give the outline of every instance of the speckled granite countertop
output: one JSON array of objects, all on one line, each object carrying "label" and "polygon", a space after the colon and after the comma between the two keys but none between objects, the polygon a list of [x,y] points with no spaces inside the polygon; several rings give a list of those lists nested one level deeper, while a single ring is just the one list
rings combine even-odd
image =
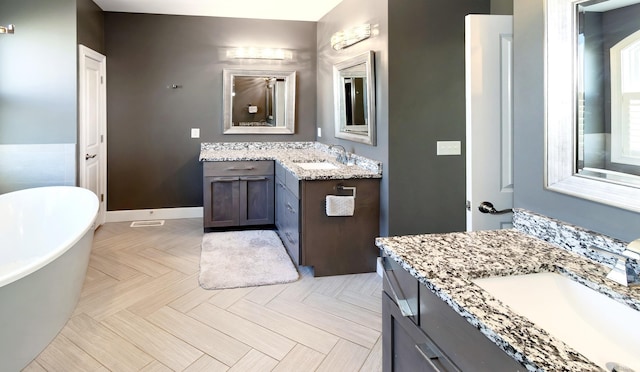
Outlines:
[{"label": "speckled granite countertop", "polygon": [[[350,153],[354,165],[345,165],[336,161],[337,149],[330,149],[328,145],[316,142],[238,142],[236,143],[202,143],[199,160],[203,162],[208,161],[240,161],[273,160],[278,162],[286,169],[290,171],[300,180],[344,179],[363,178],[382,178],[382,163]],[[323,170],[306,170],[296,164],[302,162],[317,162],[315,161],[326,162],[336,165],[337,169]]]},{"label": "speckled granite countertop", "polygon": [[640,288],[628,288],[604,279],[610,269],[575,253],[512,229],[507,230],[402,236],[376,239],[376,245],[415,277],[501,348],[532,371],[592,371],[601,369],[583,356],[532,323],[526,318],[515,313],[471,281],[482,277],[515,275],[541,272],[558,272],[605,294],[635,309],[640,311]]}]

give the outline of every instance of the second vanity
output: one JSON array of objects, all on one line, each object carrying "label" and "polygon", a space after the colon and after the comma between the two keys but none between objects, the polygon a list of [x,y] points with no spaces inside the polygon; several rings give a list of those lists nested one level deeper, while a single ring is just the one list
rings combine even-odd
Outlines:
[{"label": "second vanity", "polygon": [[[235,143],[202,143],[200,160],[203,164],[204,228],[229,227],[233,228],[274,224],[292,260],[299,265],[314,266],[314,276],[323,276],[375,271],[378,252],[373,241],[379,234],[379,187],[381,175],[381,163],[349,153],[347,165],[337,161],[341,149],[314,142],[239,142]],[[325,208],[326,195],[350,196],[356,194],[353,216],[327,216]]]},{"label": "second vanity", "polygon": [[[514,220],[515,225],[528,225],[521,229],[420,235],[378,238],[376,244],[381,248],[385,269],[385,284],[383,296],[383,357],[385,371],[419,370],[436,371],[604,371],[603,361],[590,360],[578,351],[507,305],[476,283],[479,278],[516,276],[535,273],[555,273],[607,297],[628,310],[640,311],[640,287],[625,287],[605,278],[611,268],[584,256],[591,244],[617,251],[617,243],[598,237],[589,238],[586,232],[570,225],[569,229],[552,231],[553,237],[568,241],[569,248],[555,243],[553,238],[543,240],[528,233],[553,225],[558,221],[543,220],[537,215],[527,222],[518,211]],[[555,313],[553,300],[543,296],[543,307],[550,308],[552,315],[562,322],[568,320]],[[597,349],[603,348],[603,339],[591,339]],[[637,364],[638,356],[631,346],[630,360]],[[619,341],[637,345],[638,337]],[[594,310],[599,307],[589,303],[583,310]],[[587,337],[580,328],[575,330],[579,337]],[[610,362],[624,362],[613,358]]]}]

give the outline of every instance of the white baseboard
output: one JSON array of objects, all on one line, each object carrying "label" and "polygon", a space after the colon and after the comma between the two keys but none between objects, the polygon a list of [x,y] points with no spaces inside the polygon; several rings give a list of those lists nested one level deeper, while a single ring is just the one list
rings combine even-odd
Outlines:
[{"label": "white baseboard", "polygon": [[185,207],[183,208],[170,208],[152,209],[130,210],[108,211],[106,213],[105,222],[123,222],[143,220],[172,219],[197,218],[203,218],[203,207]]}]

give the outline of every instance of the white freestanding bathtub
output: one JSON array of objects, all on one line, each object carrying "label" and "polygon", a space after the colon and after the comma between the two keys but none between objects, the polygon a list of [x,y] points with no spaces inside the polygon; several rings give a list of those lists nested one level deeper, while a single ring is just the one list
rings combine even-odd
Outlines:
[{"label": "white freestanding bathtub", "polygon": [[19,371],[37,356],[53,339],[66,323],[76,306],[84,280],[91,250],[95,220],[99,205],[97,197],[91,191],[75,187],[61,186],[28,189],[0,195],[0,371]]}]

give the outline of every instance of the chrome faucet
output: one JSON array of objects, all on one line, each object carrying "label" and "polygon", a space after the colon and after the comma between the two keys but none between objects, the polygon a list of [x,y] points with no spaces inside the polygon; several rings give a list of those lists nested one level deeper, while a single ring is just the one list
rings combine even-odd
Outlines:
[{"label": "chrome faucet", "polygon": [[608,256],[616,258],[617,260],[613,268],[607,276],[607,278],[625,286],[640,286],[640,277],[634,268],[632,261],[636,261],[636,265],[640,264],[640,238],[630,243],[622,253],[616,253],[600,248],[592,246],[590,250],[596,251]]},{"label": "chrome faucet", "polygon": [[351,161],[349,155],[344,147],[340,145],[334,144],[333,144],[329,146],[329,150],[333,149],[334,148],[338,148],[342,150],[342,153],[338,153],[336,160],[341,163],[343,164],[347,164]]}]

